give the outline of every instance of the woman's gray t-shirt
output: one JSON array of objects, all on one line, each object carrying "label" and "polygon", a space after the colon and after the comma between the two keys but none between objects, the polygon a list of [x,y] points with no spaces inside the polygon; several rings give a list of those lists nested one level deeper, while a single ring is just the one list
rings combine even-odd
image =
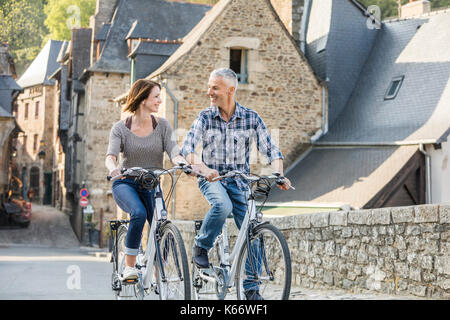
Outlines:
[{"label": "woman's gray t-shirt", "polygon": [[163,168],[163,155],[164,151],[169,155],[170,159],[180,154],[179,148],[176,142],[172,136],[172,129],[169,122],[163,118],[158,118],[158,124],[151,134],[144,137],[137,136],[127,128],[123,120],[115,123],[110,132],[109,144],[108,146],[107,155],[114,155],[117,159],[120,151],[122,155],[121,167],[126,168],[138,167],[147,168],[156,167]]}]

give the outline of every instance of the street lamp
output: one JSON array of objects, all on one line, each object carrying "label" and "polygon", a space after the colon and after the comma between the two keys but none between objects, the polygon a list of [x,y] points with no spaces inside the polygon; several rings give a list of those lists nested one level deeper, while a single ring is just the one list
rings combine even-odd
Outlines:
[{"label": "street lamp", "polygon": [[44,149],[44,142],[42,139],[40,142],[40,151],[38,152],[38,156],[40,160],[44,160],[45,158],[45,154],[46,156]]},{"label": "street lamp", "polygon": [[41,204],[44,204],[44,164],[45,154],[46,156],[44,149],[44,140],[40,140],[40,146],[38,154],[38,157],[40,161],[40,167],[41,167],[40,171],[40,175],[39,179],[40,181],[39,196],[41,200]]}]

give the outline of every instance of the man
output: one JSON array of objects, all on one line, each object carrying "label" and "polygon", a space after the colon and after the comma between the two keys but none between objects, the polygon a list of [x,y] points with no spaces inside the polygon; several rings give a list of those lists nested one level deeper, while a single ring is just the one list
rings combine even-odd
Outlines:
[{"label": "man", "polygon": [[[220,232],[227,217],[232,213],[237,226],[240,230],[247,209],[248,187],[246,181],[240,178],[230,178],[212,182],[223,171],[237,170],[247,173],[251,172],[249,162],[251,141],[255,138],[258,151],[263,154],[271,165],[272,170],[283,175],[283,156],[272,140],[263,121],[256,112],[241,105],[235,101],[235,95],[238,84],[237,76],[231,69],[216,69],[211,73],[208,84],[208,94],[212,106],[200,112],[188,133],[181,152],[192,165],[196,171],[201,173],[205,178],[198,178],[199,188],[212,207],[206,215],[199,233],[195,238],[194,261],[198,267],[203,268],[209,267],[207,252],[213,245],[215,239]],[[245,292],[248,299],[262,299],[257,289],[253,287]],[[195,153],[195,148],[202,139],[203,147],[201,160]],[[285,183],[278,187],[283,190],[288,190],[291,182],[285,177]]]}]

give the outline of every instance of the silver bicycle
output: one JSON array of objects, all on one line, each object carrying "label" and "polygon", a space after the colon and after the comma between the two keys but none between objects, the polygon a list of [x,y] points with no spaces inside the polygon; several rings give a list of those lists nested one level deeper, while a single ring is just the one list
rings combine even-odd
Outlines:
[{"label": "silver bicycle", "polygon": [[[199,268],[192,260],[192,288],[193,298],[197,300],[204,299],[225,299],[227,294],[235,290],[238,300],[246,300],[245,292],[250,288],[258,291],[262,298],[272,300],[285,300],[289,298],[291,283],[291,260],[288,245],[281,231],[268,222],[262,222],[262,212],[256,209],[256,197],[262,197],[266,200],[273,182],[283,185],[283,178],[278,174],[267,176],[248,175],[239,171],[231,171],[215,179],[240,176],[249,181],[249,194],[247,211],[232,252],[230,253],[227,223],[223,226],[222,231],[216,239],[213,247],[209,250],[208,255],[210,264],[209,268]],[[196,220],[195,225],[196,234],[201,229],[202,220]]]},{"label": "silver bicycle", "polygon": [[180,169],[189,174],[190,166],[180,165],[167,170],[149,170],[138,167],[122,170],[122,174],[108,179],[112,181],[125,177],[134,178],[141,187],[155,190],[155,207],[152,222],[148,233],[146,245],[141,242],[136,260],[136,267],[140,273],[137,280],[121,281],[121,275],[125,267],[125,241],[128,229],[129,220],[110,220],[112,251],[111,262],[113,263],[112,282],[112,289],[115,293],[116,299],[137,299],[141,300],[152,293],[161,300],[190,300],[191,294],[188,262],[183,240],[179,231],[174,224],[167,219],[167,212],[164,207],[162,191],[159,182],[160,176],[174,173]]}]

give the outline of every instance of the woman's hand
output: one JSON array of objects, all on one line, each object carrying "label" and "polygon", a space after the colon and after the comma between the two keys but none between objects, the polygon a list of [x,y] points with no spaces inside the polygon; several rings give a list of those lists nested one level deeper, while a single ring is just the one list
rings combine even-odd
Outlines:
[{"label": "woman's hand", "polygon": [[112,178],[121,174],[121,170],[120,168],[116,168],[112,170],[110,170],[109,175],[109,176],[113,177]]}]

